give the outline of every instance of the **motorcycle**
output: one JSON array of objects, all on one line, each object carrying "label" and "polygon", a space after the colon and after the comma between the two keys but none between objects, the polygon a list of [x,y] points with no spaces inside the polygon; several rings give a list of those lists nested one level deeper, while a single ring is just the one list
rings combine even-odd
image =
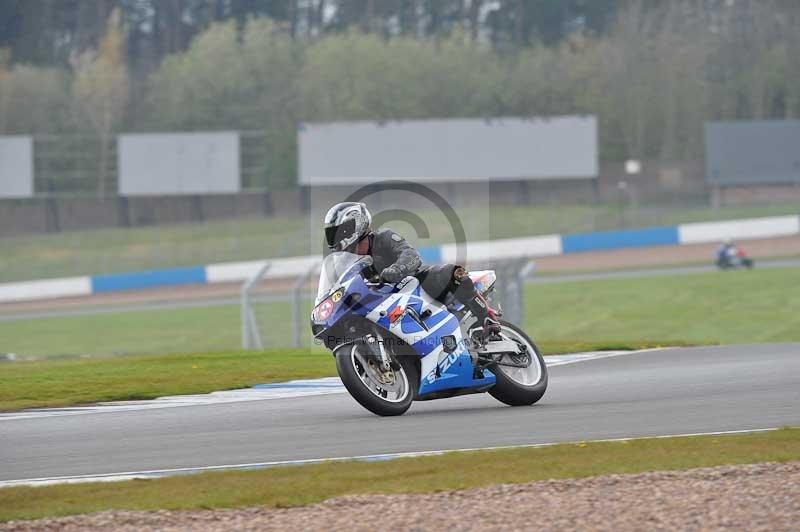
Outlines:
[{"label": "motorcycle", "polygon": [[[545,394],[548,381],[547,369],[540,351],[524,330],[502,319],[500,338],[484,341],[480,324],[467,308],[450,296],[443,304],[425,292],[416,277],[408,276],[395,285],[379,282],[372,265],[372,257],[337,251],[327,256],[322,265],[317,295],[311,317],[312,334],[334,354],[338,374],[350,395],[367,410],[382,416],[400,415],[406,412],[413,402],[486,392],[505,404],[513,406],[533,405]],[[489,299],[494,288],[497,274],[492,270],[468,272],[479,292]]]},{"label": "motorcycle", "polygon": [[752,269],[754,266],[754,261],[748,257],[741,251],[736,249],[735,249],[728,251],[727,250],[719,252],[717,256],[716,265],[720,270],[737,269]]}]

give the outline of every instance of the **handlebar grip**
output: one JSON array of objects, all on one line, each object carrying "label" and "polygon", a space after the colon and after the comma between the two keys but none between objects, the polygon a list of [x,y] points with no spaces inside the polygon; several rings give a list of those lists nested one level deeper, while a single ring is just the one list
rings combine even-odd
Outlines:
[{"label": "handlebar grip", "polygon": [[385,284],[381,281],[379,273],[374,275],[369,277],[370,278],[365,279],[365,284],[366,282],[367,286],[376,288],[380,288]]}]

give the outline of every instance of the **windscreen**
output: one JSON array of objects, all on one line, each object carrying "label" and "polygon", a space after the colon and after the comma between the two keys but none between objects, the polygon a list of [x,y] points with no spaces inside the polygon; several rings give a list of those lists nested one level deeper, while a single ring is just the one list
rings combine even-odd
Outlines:
[{"label": "windscreen", "polygon": [[371,257],[363,255],[359,255],[347,252],[336,252],[327,256],[322,264],[317,296],[315,301],[315,305],[320,303],[326,296],[344,273],[345,273],[355,264],[360,261],[366,263],[371,263]]}]

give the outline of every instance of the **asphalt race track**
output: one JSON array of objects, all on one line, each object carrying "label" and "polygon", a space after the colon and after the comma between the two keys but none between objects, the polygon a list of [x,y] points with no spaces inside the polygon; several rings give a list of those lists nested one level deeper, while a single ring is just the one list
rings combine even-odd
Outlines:
[{"label": "asphalt race track", "polygon": [[314,396],[148,410],[97,413],[0,421],[0,481],[62,476],[100,474],[405,452],[755,429],[800,425],[800,344],[784,344],[659,350],[593,360],[550,368],[550,388],[541,402],[533,407],[509,408],[484,394],[414,404],[406,416],[380,419],[364,410],[346,394]]}]

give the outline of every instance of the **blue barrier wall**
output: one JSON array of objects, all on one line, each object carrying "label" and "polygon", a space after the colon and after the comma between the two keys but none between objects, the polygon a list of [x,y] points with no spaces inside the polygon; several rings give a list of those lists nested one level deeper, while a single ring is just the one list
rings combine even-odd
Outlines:
[{"label": "blue barrier wall", "polygon": [[202,284],[206,284],[206,271],[204,267],[194,267],[133,273],[93,276],[91,280],[92,292],[97,293],[152,288],[157,287]]},{"label": "blue barrier wall", "polygon": [[579,234],[562,236],[562,245],[563,253],[569,253],[626,248],[630,248],[679,244],[678,227],[661,227],[647,229]]},{"label": "blue barrier wall", "polygon": [[[725,238],[766,238],[800,234],[800,217],[793,215],[764,218],[683,224],[677,227],[663,227],[646,229],[541,237],[532,238],[560,238],[561,250],[545,249],[538,254],[543,256],[561,253],[574,253],[603,250],[717,242]],[[95,293],[208,283],[207,266],[194,267],[121,274],[38,280],[15,283],[0,283],[0,301],[5,301],[85,295]],[[261,268],[261,261],[251,261],[255,264],[239,263],[226,263],[236,269],[241,277],[223,276],[225,282],[242,281],[252,274],[248,267]],[[420,248],[419,252],[424,263],[441,263],[443,254],[440,246]],[[535,256],[530,250],[520,249],[520,256]],[[294,257],[275,261],[287,260],[291,263],[304,257]],[[509,242],[497,241],[501,247],[509,247]],[[517,245],[519,239],[515,239],[512,245]],[[53,288],[54,280],[58,286]],[[211,265],[218,267],[226,264]]]}]

